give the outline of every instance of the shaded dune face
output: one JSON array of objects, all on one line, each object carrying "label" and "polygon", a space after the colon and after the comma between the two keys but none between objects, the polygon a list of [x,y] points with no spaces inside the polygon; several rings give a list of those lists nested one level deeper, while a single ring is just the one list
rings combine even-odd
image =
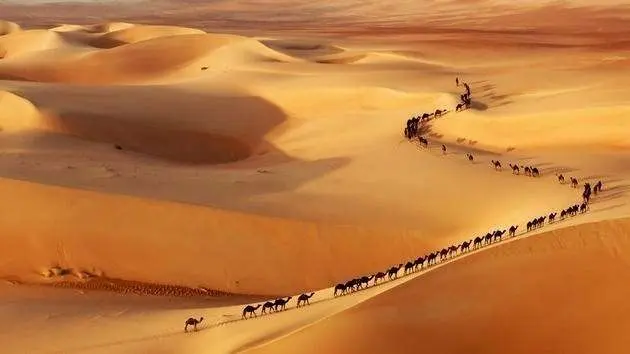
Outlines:
[{"label": "shaded dune face", "polygon": [[[98,89],[61,89],[57,94],[74,98],[70,100],[57,100],[56,95],[49,90],[25,90],[19,94],[30,101],[42,112],[38,123],[29,127],[38,131],[66,134],[93,141],[112,144],[122,149],[146,154],[182,163],[205,164],[227,163],[245,159],[259,148],[267,147],[263,136],[285,120],[285,114],[279,107],[260,97],[250,96],[216,97],[190,93],[162,87],[130,87],[119,92],[112,93]],[[111,112],[112,105],[131,103],[128,110],[123,114]],[[254,111],[258,119],[253,123],[249,118]],[[207,112],[207,120],[199,112]],[[160,96],[159,104],[154,100]],[[215,114],[224,115],[218,119]],[[95,99],[101,103],[92,103]],[[12,118],[17,121],[23,118]]]}]

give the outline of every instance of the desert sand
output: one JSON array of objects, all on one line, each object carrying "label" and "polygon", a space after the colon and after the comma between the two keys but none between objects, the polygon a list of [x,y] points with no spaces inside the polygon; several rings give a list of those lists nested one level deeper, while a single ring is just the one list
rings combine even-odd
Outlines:
[{"label": "desert sand", "polygon": [[[394,7],[348,1],[334,8],[295,1],[282,22],[268,3],[222,2],[173,8],[165,0],[143,14],[141,4],[122,9],[105,4],[31,5],[48,16],[25,16],[21,5],[0,4],[0,73],[0,339],[5,353],[413,353],[428,351],[438,353],[626,353],[628,346],[628,260],[630,256],[630,133],[630,46],[627,8],[617,2],[556,4],[529,1],[518,4],[459,1],[421,5],[402,1]],[[407,275],[343,296],[333,296],[334,284],[382,271],[436,250],[518,224],[517,235]],[[524,233],[527,221],[581,202],[582,184],[603,182],[603,191],[592,198],[587,211]],[[449,112],[422,125],[428,149],[402,135],[407,118],[440,108]],[[291,295],[287,310],[242,321],[244,306]],[[455,77],[470,85],[473,104],[466,110],[454,112],[464,87],[455,85]],[[540,178],[513,174],[508,163],[539,167]],[[117,20],[88,22],[78,15],[106,11]],[[188,317],[205,317],[194,334],[182,331]],[[307,307],[295,309],[298,295],[315,292]],[[578,188],[558,182],[557,174],[579,179]],[[494,170],[490,160],[501,160],[503,170]]]}]

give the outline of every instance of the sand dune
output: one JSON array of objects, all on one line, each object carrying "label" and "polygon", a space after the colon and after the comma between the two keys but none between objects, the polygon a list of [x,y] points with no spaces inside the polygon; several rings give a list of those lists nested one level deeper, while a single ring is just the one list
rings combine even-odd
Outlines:
[{"label": "sand dune", "polygon": [[156,38],[182,35],[201,34],[206,33],[197,29],[169,26],[131,26],[126,28],[118,29],[112,31],[113,26],[106,25],[101,32],[108,32],[89,43],[93,46],[100,48],[111,48],[126,44],[135,43]]},{"label": "sand dune", "polygon": [[[576,226],[546,233],[481,252],[429,273],[364,302],[353,308],[291,335],[247,352],[256,353],[291,353],[297,350],[301,353],[330,352],[359,353],[384,351],[402,353],[418,350],[457,353],[478,349],[486,353],[529,353],[536,351],[584,353],[622,353],[630,343],[624,334],[630,327],[628,316],[630,309],[625,300],[630,293],[630,288],[621,280],[628,275],[628,247],[630,243],[630,219],[621,219]],[[561,332],[571,333],[571,340],[558,340]],[[497,339],[489,341],[487,335]],[[308,343],[318,343],[316,348]]]},{"label": "sand dune", "polygon": [[[378,4],[347,1],[333,4],[260,2],[243,11],[242,2],[189,2],[170,11],[168,2],[156,3],[143,25],[132,23],[140,7],[116,8],[105,4],[39,5],[48,18],[31,30],[3,21],[0,26],[0,299],[3,304],[0,339],[8,353],[126,353],[339,352],[579,352],[625,352],[625,285],[630,183],[628,124],[627,52],[622,9],[570,8],[539,2],[527,4],[451,2]],[[592,200],[589,212],[395,281],[337,298],[332,297],[333,284],[368,274],[495,229],[503,229],[579,202],[582,183],[602,181],[605,189]],[[241,322],[243,305],[291,295],[290,310]],[[421,127],[429,147],[402,137],[405,119],[439,108],[449,112]],[[64,19],[94,9],[129,22],[84,23]],[[473,104],[463,112],[453,112],[464,88],[455,85],[455,76],[471,85]],[[541,177],[511,174],[508,164],[538,166]],[[206,318],[196,334],[182,334],[183,321],[190,316]],[[310,307],[295,310],[295,295],[315,291]],[[22,7],[0,5],[3,15],[15,20],[25,17]],[[579,178],[579,189],[558,183],[558,174]],[[171,22],[190,27],[164,26],[166,16],[181,16]],[[504,170],[493,169],[490,160],[501,160]]]},{"label": "sand dune", "polygon": [[0,36],[1,36],[13,33],[18,31],[22,28],[16,23],[2,20],[0,20]]}]

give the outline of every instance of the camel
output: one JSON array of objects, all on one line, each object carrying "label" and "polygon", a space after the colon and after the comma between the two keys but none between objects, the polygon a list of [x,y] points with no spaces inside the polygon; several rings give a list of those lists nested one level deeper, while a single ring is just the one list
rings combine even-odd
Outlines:
[{"label": "camel", "polygon": [[531,176],[534,177],[538,177],[540,176],[540,172],[539,172],[538,168],[534,167],[531,167]]},{"label": "camel", "polygon": [[476,248],[481,247],[481,246],[483,239],[482,237],[478,236],[474,239],[473,248]]},{"label": "camel", "polygon": [[485,235],[484,242],[485,244],[489,244],[492,243],[493,234],[492,233],[488,233]]},{"label": "camel", "polygon": [[572,188],[577,188],[578,182],[577,178],[573,177],[570,177],[571,185]]},{"label": "camel", "polygon": [[443,248],[440,252],[439,255],[440,253],[440,262],[443,258],[444,259],[448,258],[448,254],[449,250],[447,248]]},{"label": "camel", "polygon": [[392,278],[397,278],[399,269],[402,267],[402,264],[400,264],[396,267],[391,267],[388,271],[388,277],[391,281]]},{"label": "camel", "polygon": [[518,225],[514,225],[509,228],[509,236],[514,237],[516,232],[518,228]]},{"label": "camel", "polygon": [[193,326],[193,330],[196,331],[197,331],[197,324],[201,323],[202,322],[204,318],[202,317],[201,316],[199,320],[198,320],[194,318],[188,318],[185,322],[185,326],[184,331],[187,332],[188,325],[189,326]]},{"label": "camel", "polygon": [[557,214],[558,213],[550,213],[548,217],[548,223],[552,223],[555,222],[555,218]]},{"label": "camel", "polygon": [[502,168],[500,161],[491,160],[491,162],[494,166],[495,170],[501,170]]},{"label": "camel", "polygon": [[474,162],[474,158],[472,154],[468,153],[466,155],[468,159],[471,163]]},{"label": "camel", "polygon": [[341,295],[345,294],[345,293],[347,289],[345,284],[340,284],[342,283],[338,284],[337,284],[334,289],[334,296],[337,296],[337,291],[339,291]]},{"label": "camel", "polygon": [[263,305],[261,313],[264,314],[265,314],[268,308],[271,312],[271,310],[275,310],[274,307],[274,302],[268,301],[264,304]]},{"label": "camel", "polygon": [[410,262],[407,262],[404,267],[404,274],[406,274],[411,271],[412,272],[414,268],[414,263]]},{"label": "camel", "polygon": [[252,315],[257,318],[256,312],[255,312],[260,306],[261,308],[261,304],[259,304],[255,306],[249,305],[247,305],[244,309],[241,317],[247,319],[247,314],[249,313],[251,319]]},{"label": "camel", "polygon": [[457,252],[459,248],[459,246],[450,246],[448,249],[448,255],[449,257],[454,254],[455,255],[457,255]]},{"label": "camel", "polygon": [[460,103],[456,105],[456,107],[455,111],[457,112],[463,110],[464,106],[464,104],[462,103]]},{"label": "camel", "polygon": [[422,269],[423,265],[424,265],[425,259],[424,257],[418,257],[414,262],[414,266],[417,271],[418,268]]},{"label": "camel", "polygon": [[531,168],[526,166],[522,166],[520,167],[524,170],[524,174],[527,176],[531,176]]},{"label": "camel", "polygon": [[368,277],[366,276],[364,276],[359,279],[359,286],[362,287],[364,283],[366,287],[369,287],[369,281],[373,279],[376,276],[372,275]]},{"label": "camel", "polygon": [[431,253],[431,254],[427,256],[427,263],[428,265],[435,264],[438,253],[437,250],[435,253]]},{"label": "camel", "polygon": [[447,112],[447,110],[444,110],[436,109],[433,115],[434,115],[435,119],[436,118],[440,117]]},{"label": "camel", "polygon": [[601,192],[602,187],[602,183],[603,182],[599,181],[595,184],[593,191],[596,196],[598,192]]},{"label": "camel", "polygon": [[496,230],[493,235],[495,242],[498,238],[499,242],[501,240],[503,235],[506,231],[507,230],[499,231],[501,230]]},{"label": "camel", "polygon": [[[301,294],[298,298],[297,303],[297,307],[300,307],[302,303],[304,303],[310,305],[309,299],[314,295],[314,292],[313,292],[309,295],[305,294]],[[302,306],[304,306],[303,304]]]},{"label": "camel", "polygon": [[519,175],[520,174],[520,170],[518,166],[516,165],[509,164],[510,167],[512,168],[513,174]]},{"label": "camel", "polygon": [[425,120],[429,119],[432,114],[426,113],[424,113],[421,118],[423,120]]},{"label": "camel", "polygon": [[455,82],[456,82],[456,86],[459,87],[459,80],[457,76]]},{"label": "camel", "polygon": [[447,150],[446,146],[443,144],[442,145],[442,153],[445,154],[446,154]]},{"label": "camel", "polygon": [[380,279],[384,280],[386,275],[386,274],[382,272],[378,272],[374,277],[374,284],[376,285],[379,279]]},{"label": "camel", "polygon": [[468,96],[469,94],[470,96],[471,91],[470,88],[467,83],[463,83],[464,86],[466,90]]},{"label": "camel", "polygon": [[347,281],[345,284],[347,291],[351,291],[351,292],[356,290],[355,287],[357,282],[356,279],[354,279]]},{"label": "camel", "polygon": [[586,212],[588,208],[588,204],[586,203],[582,203],[579,208],[581,213],[585,213]]},{"label": "camel", "polygon": [[565,183],[565,179],[563,175],[561,174],[556,174],[556,175],[558,179],[559,183],[563,184]]},{"label": "camel", "polygon": [[418,137],[418,138],[421,145],[426,148],[428,147],[428,140],[425,138],[421,136]]},{"label": "camel", "polygon": [[462,253],[470,250],[470,246],[472,242],[472,240],[468,241],[464,241],[461,245],[460,248]]},{"label": "camel", "polygon": [[281,310],[284,310],[286,306],[286,305],[292,297],[292,295],[285,300],[281,298],[282,299],[276,299],[274,305],[276,313],[278,311],[278,307],[280,307]]}]

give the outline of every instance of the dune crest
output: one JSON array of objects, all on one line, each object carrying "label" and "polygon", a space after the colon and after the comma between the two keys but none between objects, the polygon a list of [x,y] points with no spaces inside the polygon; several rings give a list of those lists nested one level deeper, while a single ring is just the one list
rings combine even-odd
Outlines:
[{"label": "dune crest", "polygon": [[2,20],[0,20],[0,36],[2,36],[16,32],[20,31],[21,29],[20,25],[16,23],[8,21]]},{"label": "dune crest", "polygon": [[197,29],[173,26],[160,26],[138,25],[125,27],[125,26],[109,24],[97,29],[101,32],[107,33],[90,42],[90,45],[100,48],[111,48],[126,44],[135,43],[156,38],[182,35],[205,34],[205,32]]},{"label": "dune crest", "polygon": [[31,102],[10,92],[4,91],[0,91],[0,133],[13,133],[28,130],[32,130],[41,128],[41,113]]}]

